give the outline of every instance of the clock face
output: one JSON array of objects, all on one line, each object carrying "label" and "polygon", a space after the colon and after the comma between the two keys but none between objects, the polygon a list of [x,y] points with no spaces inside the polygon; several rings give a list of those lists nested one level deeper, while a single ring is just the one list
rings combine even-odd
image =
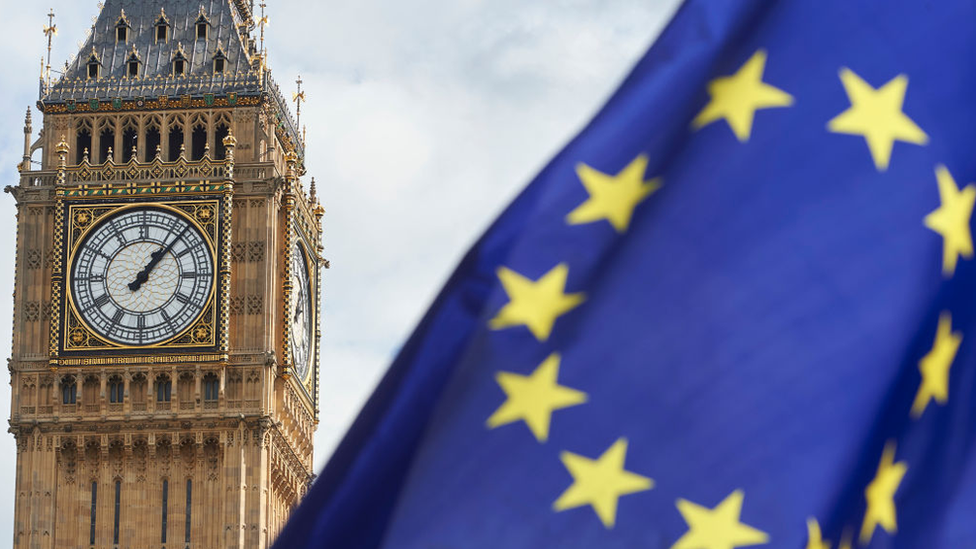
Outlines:
[{"label": "clock face", "polygon": [[298,378],[304,381],[309,372],[310,364],[312,332],[311,289],[306,258],[301,246],[296,243],[292,251],[291,277],[292,289],[291,295],[292,305],[292,316],[290,324],[290,344],[295,372]]},{"label": "clock face", "polygon": [[159,208],[147,207],[125,210],[102,221],[92,229],[75,253],[70,270],[70,286],[77,310],[86,324],[102,337],[121,345],[152,345],[171,339],[189,327],[203,311],[212,292],[214,281],[214,260],[204,237],[197,227],[180,214]]}]

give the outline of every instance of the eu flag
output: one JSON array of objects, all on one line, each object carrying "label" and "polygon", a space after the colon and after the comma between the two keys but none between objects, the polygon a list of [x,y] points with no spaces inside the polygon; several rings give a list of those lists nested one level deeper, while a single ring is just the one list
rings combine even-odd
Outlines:
[{"label": "eu flag", "polygon": [[421,549],[616,548],[728,549],[757,546],[810,549],[867,547],[940,548],[976,547],[976,295],[971,222],[976,190],[976,10],[972,1],[845,0],[797,1],[689,0],[600,113],[534,180],[467,254],[279,538],[277,547]]}]

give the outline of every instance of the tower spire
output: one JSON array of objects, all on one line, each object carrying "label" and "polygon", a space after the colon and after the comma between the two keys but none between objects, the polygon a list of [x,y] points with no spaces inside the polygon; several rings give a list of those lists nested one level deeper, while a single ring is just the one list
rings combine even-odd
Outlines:
[{"label": "tower spire", "polygon": [[21,171],[31,171],[31,158],[30,149],[31,145],[30,140],[32,132],[32,125],[31,110],[29,106],[26,111],[24,130],[24,150],[21,167]]},{"label": "tower spire", "polygon": [[49,20],[47,25],[43,25],[43,32],[47,38],[47,55],[43,79],[45,83],[45,90],[50,89],[51,83],[51,54],[52,50],[53,36],[57,34],[57,27],[54,23],[55,14],[52,8],[47,16]]},{"label": "tower spire", "polygon": [[259,5],[261,9],[261,16],[258,21],[258,25],[260,28],[260,46],[259,48],[262,68],[266,66],[266,57],[264,45],[264,39],[265,29],[270,23],[270,19],[265,13],[266,4],[263,0]]},{"label": "tower spire", "polygon": [[302,89],[303,80],[300,75],[296,81],[297,87],[297,91],[293,93],[293,100],[296,104],[296,127],[301,127],[300,119],[301,117],[301,109],[302,103],[306,101],[305,93]]}]

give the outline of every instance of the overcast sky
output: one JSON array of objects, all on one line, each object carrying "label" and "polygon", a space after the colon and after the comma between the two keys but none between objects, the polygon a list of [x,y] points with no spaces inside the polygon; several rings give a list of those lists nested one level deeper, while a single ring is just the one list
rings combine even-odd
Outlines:
[{"label": "overcast sky", "polygon": [[[308,100],[301,117],[307,125],[308,174],[315,177],[325,209],[326,255],[333,267],[324,273],[320,421],[316,437],[316,470],[321,467],[396,352],[469,245],[556,151],[593,115],[668,20],[678,0],[377,0],[335,1],[267,0],[271,25],[266,31],[273,74],[284,90],[291,90],[300,72]],[[0,0],[0,49],[5,55],[0,80],[0,171],[4,185],[17,185],[25,109],[37,101],[39,64],[46,42],[41,32],[49,7],[58,14],[53,63],[57,67],[76,52],[98,10],[95,1],[51,0],[45,3]],[[3,434],[0,442],[0,546],[12,537],[14,440]],[[0,334],[10,333],[13,289],[13,241],[8,237],[0,240]],[[14,200],[7,194],[0,197],[0,234],[14,235]],[[0,382],[0,411],[9,411],[9,384]],[[41,124],[35,109],[35,136]]]}]

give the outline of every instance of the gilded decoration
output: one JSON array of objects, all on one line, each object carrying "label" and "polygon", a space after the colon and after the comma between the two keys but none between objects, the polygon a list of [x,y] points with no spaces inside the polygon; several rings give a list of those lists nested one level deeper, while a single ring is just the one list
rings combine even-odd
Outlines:
[{"label": "gilded decoration", "polygon": [[42,110],[46,114],[97,112],[106,110],[125,111],[148,110],[157,111],[175,109],[224,107],[256,106],[262,102],[260,96],[244,96],[234,93],[221,97],[214,96],[210,105],[205,97],[193,98],[187,96],[172,100],[167,96],[161,96],[154,99],[139,98],[128,100],[124,100],[117,98],[105,101],[94,99],[84,102],[69,100],[63,103],[44,104]]}]

